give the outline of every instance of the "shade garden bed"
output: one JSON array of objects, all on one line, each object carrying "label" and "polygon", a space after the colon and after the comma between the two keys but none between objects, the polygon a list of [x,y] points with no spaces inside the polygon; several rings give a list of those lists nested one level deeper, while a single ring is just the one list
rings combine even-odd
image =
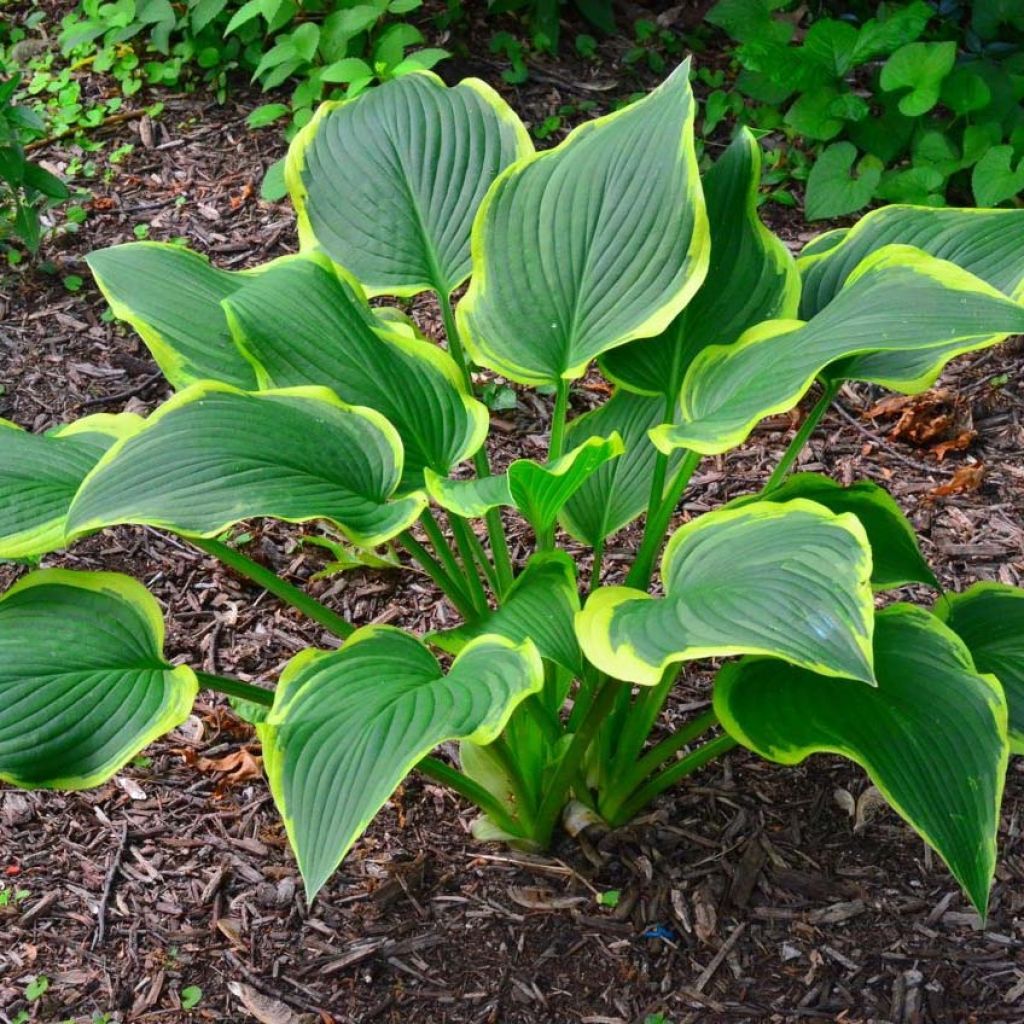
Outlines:
[{"label": "shade garden bed", "polygon": [[[0,1010],[32,1019],[217,1020],[594,1022],[787,1020],[1014,1021],[1024,1012],[1020,883],[1024,872],[1018,820],[1024,782],[1015,763],[1008,771],[995,887],[984,927],[940,862],[871,792],[861,770],[826,755],[783,770],[738,750],[669,793],[629,826],[559,838],[546,856],[480,844],[468,833],[473,810],[430,780],[410,776],[310,908],[259,768],[260,744],[219,698],[204,694],[190,719],[101,788],[73,794],[0,791],[0,866],[9,898],[0,908]],[[944,586],[961,591],[978,579],[1020,585],[1024,574],[1024,407],[1018,342],[953,362],[926,400],[887,409],[873,386],[847,383],[829,409],[799,467],[839,480],[874,479],[892,491],[918,531],[925,553]],[[85,229],[58,242],[53,255],[63,273],[82,273],[86,252],[129,239],[140,222],[154,239],[181,237],[219,266],[239,270],[296,249],[291,209],[255,198],[260,171],[279,151],[243,125],[257,98],[243,95],[224,108],[197,97],[170,100],[150,146],[138,146],[104,190],[95,192]],[[31,269],[4,279],[0,415],[37,432],[93,411],[148,413],[170,393],[136,335],[101,317],[106,304],[90,282],[77,292]],[[127,572],[146,584],[167,613],[169,656],[185,655],[205,672],[269,681],[299,649],[330,642],[324,632],[182,541],[149,528],[118,527],[81,542],[46,565]],[[244,550],[355,621],[398,625],[419,633],[453,626],[458,616],[423,574],[357,570],[311,582],[328,555],[267,520],[245,525]],[[676,514],[678,523],[761,486],[800,420],[782,414],[763,422],[743,446],[703,462]],[[492,413],[491,456],[495,466],[545,454],[551,398],[519,387],[516,407]],[[691,673],[669,700],[665,730],[706,706],[709,677]],[[611,538],[605,557],[605,583],[620,580],[640,533],[632,527]],[[607,399],[607,384],[592,372],[572,392],[573,416]],[[527,89],[526,114],[575,96],[567,86],[534,84]],[[433,299],[418,297],[408,307],[423,331],[440,337],[441,316]],[[779,231],[796,249],[809,237],[795,219],[783,217]],[[520,526],[510,536],[514,559],[529,551],[531,532]],[[42,974],[50,988],[30,1004],[25,985]],[[540,70],[571,85],[578,68]],[[569,548],[584,573],[591,555],[582,545]],[[3,565],[4,588],[25,570]],[[129,123],[116,130],[138,141]]]}]

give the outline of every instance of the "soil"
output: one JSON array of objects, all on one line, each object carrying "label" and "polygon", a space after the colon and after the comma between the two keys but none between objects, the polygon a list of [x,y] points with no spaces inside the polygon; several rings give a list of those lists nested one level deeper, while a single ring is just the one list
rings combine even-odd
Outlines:
[{"label": "soil", "polygon": [[[217,698],[204,694],[191,719],[107,785],[84,793],[23,793],[0,787],[0,868],[7,897],[0,909],[0,1020],[368,1022],[443,1024],[642,1024],[648,1017],[669,1022],[1024,1022],[1024,773],[1014,761],[1007,780],[999,865],[989,919],[980,923],[943,866],[893,813],[873,802],[864,773],[848,762],[822,756],[785,770],[738,751],[702,772],[625,830],[558,843],[547,857],[478,844],[468,833],[473,812],[450,793],[414,776],[405,783],[312,907],[306,906],[281,826],[258,768],[259,743]],[[257,198],[262,171],[283,151],[275,130],[249,131],[244,117],[262,98],[239,87],[224,107],[197,95],[168,99],[160,121],[123,120],[106,137],[136,147],[92,192],[86,224],[49,245],[55,272],[5,271],[0,290],[0,414],[37,432],[94,410],[152,410],[169,392],[139,339],[108,319],[82,259],[93,248],[132,239],[139,224],[156,240],[182,236],[224,268],[253,265],[295,248],[291,210]],[[926,403],[877,409],[881,394],[861,385],[844,387],[800,465],[847,482],[867,476],[887,485],[910,516],[944,585],[958,590],[981,578],[1024,583],[1024,377],[1019,340],[953,364]],[[144,528],[106,531],[45,564],[129,571],[151,588],[169,613],[168,653],[203,669],[267,682],[298,649],[330,642],[319,630],[182,542]],[[412,573],[358,572],[310,583],[323,555],[274,523],[252,523],[248,551],[357,622],[394,622],[418,631],[453,623],[455,614],[424,579]],[[507,87],[480,26],[470,24],[470,54],[441,67],[451,80],[473,72],[497,84],[534,125],[563,106],[638,89],[619,64],[623,43],[603,43],[598,61],[536,61],[526,86]],[[765,422],[742,449],[704,463],[679,510],[681,520],[761,485],[799,420],[796,414]],[[495,460],[542,452],[549,400],[523,389],[516,410],[495,414]],[[708,701],[707,678],[695,673],[675,692],[664,727]],[[629,530],[610,543],[604,581],[616,581],[637,538]],[[810,237],[790,210],[767,206],[766,217],[796,247]],[[577,413],[603,396],[596,376],[573,395]],[[424,329],[436,332],[436,310],[424,299],[412,306]],[[60,171],[72,152],[55,144],[40,154]],[[50,989],[30,1003],[24,988],[42,974]],[[0,565],[0,588],[25,570]],[[60,280],[76,273],[86,284],[70,294]],[[614,909],[595,898],[613,889],[621,894]]]}]

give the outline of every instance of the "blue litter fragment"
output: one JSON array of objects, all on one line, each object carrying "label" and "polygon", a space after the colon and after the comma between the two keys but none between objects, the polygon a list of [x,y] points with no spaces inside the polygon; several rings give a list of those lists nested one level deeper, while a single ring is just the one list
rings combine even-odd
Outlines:
[{"label": "blue litter fragment", "polygon": [[652,939],[660,939],[668,941],[674,941],[678,938],[677,934],[674,930],[663,925],[656,925],[648,929],[643,933],[642,937]]}]

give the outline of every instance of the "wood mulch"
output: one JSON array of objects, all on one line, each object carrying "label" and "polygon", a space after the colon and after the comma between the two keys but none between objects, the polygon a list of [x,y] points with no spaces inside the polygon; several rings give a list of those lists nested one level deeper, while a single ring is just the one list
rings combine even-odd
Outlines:
[{"label": "wood mulch", "polygon": [[[0,1021],[109,1021],[422,1022],[426,1024],[607,1024],[822,1021],[911,1023],[1024,1022],[1024,774],[1015,760],[1007,778],[999,867],[989,920],[982,926],[938,859],[888,809],[878,806],[860,769],[827,756],[784,770],[739,751],[705,770],[625,830],[560,841],[544,858],[475,842],[468,833],[473,811],[444,790],[413,776],[406,782],[311,908],[306,906],[280,823],[259,773],[259,743],[219,700],[204,694],[190,720],[106,786],[77,794],[0,792]],[[181,236],[224,268],[253,265],[295,248],[291,211],[257,199],[262,170],[281,153],[276,132],[246,130],[244,116],[261,99],[242,90],[222,108],[199,97],[171,99],[160,122],[126,121],[113,138],[137,148],[93,194],[85,226],[49,248],[58,273],[6,272],[0,284],[0,414],[36,431],[96,410],[150,410],[169,394],[141,342],[108,319],[82,261],[92,248],[132,239],[139,223],[157,240]],[[1020,584],[1024,575],[1024,379],[1019,342],[955,362],[927,401],[877,408],[884,395],[862,385],[845,387],[801,464],[846,482],[869,476],[891,489],[911,518],[945,586],[959,589],[980,578]],[[145,528],[106,531],[45,563],[131,572],[155,593],[169,614],[168,652],[204,669],[269,682],[293,653],[329,638],[184,543]],[[421,575],[357,572],[310,584],[311,591],[358,623],[388,620],[419,631],[454,623],[454,613]],[[799,418],[785,415],[763,424],[743,449],[704,462],[680,511],[683,519],[761,485]],[[596,70],[573,60],[540,68],[525,88],[504,90],[535,124],[569,100],[592,96],[578,84],[608,79],[614,55]],[[496,460],[542,452],[550,400],[521,389],[518,409],[496,414]],[[248,551],[298,583],[322,566],[322,551],[294,543],[299,530],[256,522]],[[666,725],[708,700],[708,678],[693,672],[673,697]],[[610,544],[605,581],[617,579],[636,540],[628,531]],[[770,208],[773,225],[797,245],[807,237],[790,215]],[[602,396],[595,376],[576,393],[577,413]],[[488,57],[450,68],[496,78]],[[425,299],[413,305],[426,330],[436,330],[436,312]],[[42,974],[50,988],[30,1003],[25,986]],[[81,292],[67,293],[59,279],[70,273],[87,278]],[[195,1009],[181,1009],[182,991],[203,989]],[[59,170],[69,153],[54,146],[42,153]],[[24,570],[0,565],[0,588]],[[613,889],[621,893],[614,909],[595,898]]]}]

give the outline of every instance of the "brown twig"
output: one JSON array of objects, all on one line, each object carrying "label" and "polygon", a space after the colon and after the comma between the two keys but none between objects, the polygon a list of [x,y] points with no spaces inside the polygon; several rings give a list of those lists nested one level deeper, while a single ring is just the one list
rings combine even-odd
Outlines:
[{"label": "brown twig", "polygon": [[144,379],[141,383],[129,389],[110,396],[102,396],[85,400],[79,403],[78,408],[83,409],[125,401],[142,393],[163,377],[161,371],[156,371]]},{"label": "brown twig", "polygon": [[103,944],[105,939],[107,910],[116,877],[121,867],[128,844],[128,826],[126,822],[122,827],[120,840],[106,875],[100,901],[97,910],[97,923],[91,948],[95,949]]}]

